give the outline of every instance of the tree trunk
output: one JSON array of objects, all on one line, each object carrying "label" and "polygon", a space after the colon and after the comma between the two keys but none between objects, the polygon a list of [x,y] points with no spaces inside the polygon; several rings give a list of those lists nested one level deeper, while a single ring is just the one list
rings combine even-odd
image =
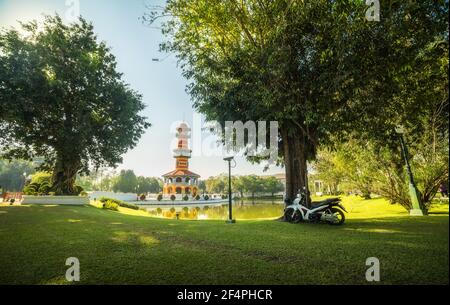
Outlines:
[{"label": "tree trunk", "polygon": [[52,191],[59,195],[79,195],[75,185],[76,176],[79,170],[80,166],[80,161],[71,159],[63,156],[62,154],[58,153],[56,163],[54,168],[52,180],[53,184],[52,187]]},{"label": "tree trunk", "polygon": [[[299,132],[296,136],[291,134],[284,128],[282,131],[285,169],[286,177],[286,197],[290,202],[295,199],[299,190],[306,186],[307,188],[307,148],[303,139],[299,136]],[[308,205],[310,202],[309,195],[308,197]]]}]

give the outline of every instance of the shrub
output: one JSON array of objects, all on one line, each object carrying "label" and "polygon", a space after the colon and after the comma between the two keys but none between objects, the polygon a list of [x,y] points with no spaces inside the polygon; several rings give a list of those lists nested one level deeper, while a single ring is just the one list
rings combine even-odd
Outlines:
[{"label": "shrub", "polygon": [[10,205],[13,205],[15,203],[15,199],[13,198],[11,199],[10,200]]},{"label": "shrub", "polygon": [[200,200],[201,196],[200,198],[200,195],[196,195],[195,198],[196,200]]},{"label": "shrub", "polygon": [[45,184],[51,185],[52,175],[51,173],[43,172],[38,172],[34,174],[31,179],[31,184],[36,184],[40,186],[40,185]]},{"label": "shrub", "polygon": [[116,203],[110,200],[108,200],[104,203],[103,204],[103,209],[113,210],[114,211],[118,211],[118,206],[120,206]]},{"label": "shrub", "polygon": [[175,195],[171,195],[170,199],[173,201],[175,201],[176,197]]},{"label": "shrub", "polygon": [[161,208],[157,208],[156,211],[158,215],[162,214],[162,209]]},{"label": "shrub", "polygon": [[129,203],[119,200],[111,198],[104,197],[100,197],[102,198],[99,198],[99,201],[104,204],[109,201],[114,203],[119,206],[126,208],[137,210],[139,210],[139,208],[137,205]]},{"label": "shrub", "polygon": [[118,204],[119,206],[131,209],[138,210],[139,210],[139,206],[137,206],[137,205],[125,202],[120,202],[122,203]]},{"label": "shrub", "polygon": [[36,195],[38,192],[40,185],[35,183],[30,183],[30,184],[24,187],[23,192],[26,195]]},{"label": "shrub", "polygon": [[84,197],[88,196],[88,193],[86,191],[82,191],[79,195]]},{"label": "shrub", "polygon": [[40,194],[41,193],[44,194],[48,194],[49,190],[50,192],[51,186],[49,183],[45,182],[44,183],[40,185],[38,190]]},{"label": "shrub", "polygon": [[141,194],[139,198],[141,201],[145,201],[146,199],[146,195],[145,194]]},{"label": "shrub", "polygon": [[[172,214],[175,213],[175,208],[172,207],[170,210],[170,211]],[[172,196],[173,196],[173,195],[172,194]]]},{"label": "shrub", "polygon": [[186,194],[183,198],[184,201],[188,201],[189,199],[189,198]]},{"label": "shrub", "polygon": [[227,199],[228,197],[228,195],[222,195],[221,198],[223,199]]},{"label": "shrub", "polygon": [[209,200],[209,196],[207,195],[205,195],[204,198],[204,200],[207,200],[205,201]]},{"label": "shrub", "polygon": [[52,184],[51,180],[53,176],[49,173],[43,172],[38,172],[32,176],[31,182],[24,187],[22,192],[26,195],[47,195],[51,189]]},{"label": "shrub", "polygon": [[163,195],[161,194],[160,194],[157,196],[157,200],[160,201],[163,199]]}]

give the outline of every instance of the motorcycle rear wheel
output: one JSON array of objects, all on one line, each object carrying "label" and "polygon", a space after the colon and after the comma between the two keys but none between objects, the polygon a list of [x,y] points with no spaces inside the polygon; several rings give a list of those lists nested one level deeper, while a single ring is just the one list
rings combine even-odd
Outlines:
[{"label": "motorcycle rear wheel", "polygon": [[330,210],[332,215],[334,216],[335,220],[334,222],[329,222],[330,225],[342,225],[345,221],[345,216],[344,212],[339,209],[335,208],[331,208]]},{"label": "motorcycle rear wheel", "polygon": [[287,208],[284,214],[284,216],[285,220],[291,223],[298,223],[302,221],[302,216],[300,212],[301,211],[297,211],[292,208]]},{"label": "motorcycle rear wheel", "polygon": [[285,221],[290,222],[292,222],[295,212],[296,211],[292,208],[287,208],[284,213],[284,217]]}]

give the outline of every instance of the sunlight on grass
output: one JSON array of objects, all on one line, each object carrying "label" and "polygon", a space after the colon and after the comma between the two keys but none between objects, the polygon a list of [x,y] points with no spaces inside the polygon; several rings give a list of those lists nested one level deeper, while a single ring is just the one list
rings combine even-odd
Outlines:
[{"label": "sunlight on grass", "polygon": [[348,210],[348,214],[346,215],[348,219],[366,219],[384,217],[391,217],[408,216],[407,212],[404,208],[399,205],[393,205],[389,203],[386,199],[382,198],[377,198],[366,200],[360,197],[356,196],[346,196],[342,198],[342,202],[343,206]]},{"label": "sunlight on grass", "polygon": [[390,234],[397,233],[407,234],[407,232],[397,230],[387,229],[371,229],[353,228],[344,228],[344,230],[351,231],[361,232],[376,233],[386,233]]},{"label": "sunlight on grass", "polygon": [[117,231],[119,232],[114,232],[114,236],[110,238],[116,242],[134,244],[138,244],[147,246],[154,245],[159,243],[159,240],[154,237],[153,236],[134,232]]},{"label": "sunlight on grass", "polygon": [[[145,211],[123,210],[117,212],[89,206],[51,208],[35,205],[25,209],[16,207],[1,207],[0,222],[0,259],[3,263],[0,274],[0,284],[209,284],[366,284],[364,258],[375,256],[382,259],[383,273],[383,284],[448,284],[448,216],[410,217],[399,207],[391,205],[382,199],[365,200],[356,197],[344,198],[344,205],[362,219],[351,219],[341,227],[304,223],[297,225],[275,221],[249,220],[239,221],[234,225],[227,225],[223,220],[187,221],[152,218]],[[69,257],[78,257],[81,263],[81,283],[68,283],[64,278],[67,267],[64,261]],[[383,217],[397,213],[399,217]],[[299,261],[303,264],[292,264]]]},{"label": "sunlight on grass", "polygon": [[78,219],[68,219],[67,221],[71,223],[78,223],[83,221],[79,219]]}]

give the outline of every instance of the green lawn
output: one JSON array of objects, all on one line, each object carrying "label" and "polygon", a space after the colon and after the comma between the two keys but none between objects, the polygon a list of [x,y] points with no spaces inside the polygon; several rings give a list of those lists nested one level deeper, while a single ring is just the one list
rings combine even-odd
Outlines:
[{"label": "green lawn", "polygon": [[401,208],[389,205],[382,199],[364,201],[349,197],[344,202],[351,213],[345,225],[341,227],[312,224],[294,225],[271,220],[255,221],[240,221],[234,225],[228,225],[221,221],[180,221],[152,218],[143,212],[123,209],[118,212],[107,211],[91,206],[82,207],[42,206],[0,206],[0,284],[65,284],[66,257],[79,257],[81,268],[81,284],[365,284],[366,257],[378,257],[381,263],[381,284],[448,284],[448,244],[449,240],[448,205],[437,206],[431,216],[417,218],[409,217]]}]

